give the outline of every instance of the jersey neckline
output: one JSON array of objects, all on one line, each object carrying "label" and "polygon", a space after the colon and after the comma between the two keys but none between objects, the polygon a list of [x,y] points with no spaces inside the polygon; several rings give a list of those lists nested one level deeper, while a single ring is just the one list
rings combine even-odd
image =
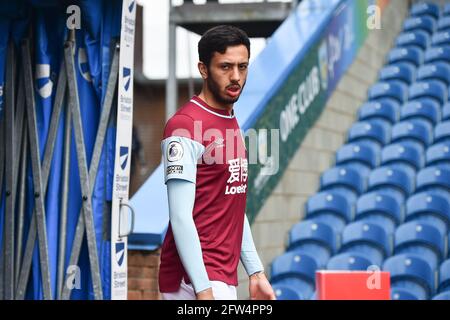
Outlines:
[{"label": "jersey neckline", "polygon": [[227,110],[225,110],[214,108],[208,105],[207,103],[197,96],[193,96],[190,101],[191,102],[195,104],[197,106],[210,113],[222,118],[231,119],[235,118],[234,114],[234,110],[232,108],[232,114],[230,115]]}]

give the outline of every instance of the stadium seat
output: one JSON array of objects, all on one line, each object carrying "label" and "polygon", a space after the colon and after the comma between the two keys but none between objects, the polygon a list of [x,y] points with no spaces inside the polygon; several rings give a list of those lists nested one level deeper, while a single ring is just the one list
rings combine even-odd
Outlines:
[{"label": "stadium seat", "polygon": [[389,122],[390,124],[394,124],[399,120],[400,112],[400,106],[394,99],[389,101],[378,102],[367,102],[360,107],[358,111],[358,118],[360,121],[369,120],[378,120],[378,119]]},{"label": "stadium seat", "polygon": [[412,172],[406,168],[394,167],[387,165],[378,168],[372,171],[369,177],[368,191],[378,191],[384,194],[388,194],[395,198],[398,201],[402,202],[414,191],[415,187],[415,177],[414,172]]},{"label": "stadium seat", "polygon": [[350,168],[341,167],[337,166],[329,169],[324,172],[321,176],[320,183],[320,191],[330,191],[338,193],[343,195],[347,197],[351,202],[355,202],[357,197],[366,190],[366,178],[358,171],[354,169]]},{"label": "stadium seat", "polygon": [[347,140],[350,144],[351,142],[366,141],[372,143],[376,143],[380,147],[384,146],[385,144],[389,143],[390,139],[391,132],[391,126],[388,124],[384,124],[381,122],[372,122],[369,120],[354,123],[351,127],[348,132]]},{"label": "stadium seat", "polygon": [[276,284],[272,286],[272,287],[275,293],[277,301],[278,300],[304,300],[303,296],[300,290],[296,287],[292,285],[286,284],[280,285],[282,284]]},{"label": "stadium seat", "polygon": [[375,192],[370,192],[363,195],[358,199],[356,209],[356,216],[355,220],[359,221],[360,220],[379,224],[381,226],[385,229],[388,234],[393,234],[397,225],[403,222],[404,218],[404,215],[402,203],[397,201],[395,198],[388,194],[374,191]]},{"label": "stadium seat", "polygon": [[439,229],[442,236],[446,235],[450,229],[450,198],[445,197],[438,193],[433,192],[424,192],[416,193],[407,200],[406,207],[406,221],[425,221]]},{"label": "stadium seat", "polygon": [[424,31],[420,30],[415,30],[417,31],[402,32],[397,38],[395,42],[396,46],[399,47],[418,47],[423,50],[427,49],[430,43],[430,37],[428,33]]},{"label": "stadium seat", "polygon": [[446,291],[436,295],[431,299],[433,300],[450,300],[450,291]]},{"label": "stadium seat", "polygon": [[435,274],[427,262],[426,262],[421,258],[417,256],[409,254],[401,254],[390,257],[383,263],[383,270],[390,272],[391,282],[391,287],[397,289],[403,289],[419,299],[420,300],[428,299],[434,293],[435,287]]},{"label": "stadium seat", "polygon": [[369,260],[362,255],[356,253],[349,252],[345,253],[341,253],[334,256],[328,261],[327,266],[327,270],[343,270],[356,271],[361,270],[366,271],[373,264]]},{"label": "stadium seat", "polygon": [[328,224],[333,227],[336,232],[340,233],[345,225],[350,221],[352,221],[354,216],[354,211],[348,199],[341,195],[332,192],[324,191],[325,192],[320,192],[310,197],[306,204],[306,217],[309,219],[313,218],[316,221],[323,222]]},{"label": "stadium seat", "polygon": [[435,165],[442,166],[446,167],[450,169],[450,141],[445,141],[447,142],[443,142],[435,144],[429,147],[426,152],[426,165],[429,166],[433,166]]},{"label": "stadium seat", "polygon": [[419,297],[417,296],[412,292],[403,288],[392,288],[391,291],[391,300],[419,300]]},{"label": "stadium seat", "polygon": [[434,141],[435,143],[449,141],[450,139],[450,122],[448,119],[447,121],[437,124],[435,128],[434,129]]},{"label": "stadium seat", "polygon": [[375,101],[382,98],[388,98],[393,99],[402,104],[408,99],[408,87],[400,82],[389,82],[383,81],[385,82],[378,82],[370,87],[368,93],[368,97],[370,101]]},{"label": "stadium seat", "polygon": [[434,33],[431,39],[431,42],[432,46],[437,46],[450,45],[450,31],[440,31],[442,32],[438,32]]},{"label": "stadium seat", "polygon": [[355,169],[360,171],[362,174],[367,176],[372,168],[374,168],[378,166],[380,162],[381,149],[371,145],[367,145],[362,143],[355,142],[344,145],[337,151],[336,156],[336,165],[355,168]]},{"label": "stadium seat", "polygon": [[436,23],[435,19],[425,15],[426,16],[415,17],[411,17],[406,19],[403,25],[403,30],[406,31],[412,31],[421,30],[426,32],[430,35],[432,35],[436,29]]},{"label": "stadium seat", "polygon": [[390,51],[387,56],[387,63],[392,64],[402,62],[407,62],[412,63],[415,67],[419,67],[423,63],[424,59],[424,54],[422,50],[416,47],[410,47],[406,48],[395,48]]},{"label": "stadium seat", "polygon": [[438,32],[445,31],[450,31],[450,17],[442,17],[438,20],[437,25],[437,30]]},{"label": "stadium seat", "polygon": [[450,64],[443,62],[438,62],[434,63],[430,63],[422,66],[417,70],[417,81],[434,80],[438,80],[443,82],[447,88],[450,84]]},{"label": "stadium seat", "polygon": [[308,255],[294,251],[290,251],[282,254],[274,259],[271,265],[271,283],[275,285],[288,285],[296,287],[305,299],[309,299],[315,288],[315,272],[317,268],[315,260]]},{"label": "stadium seat", "polygon": [[425,122],[416,120],[406,120],[399,122],[393,126],[392,130],[391,143],[400,142],[407,142],[413,145],[419,146],[424,149],[433,142],[433,130],[431,125]]},{"label": "stadium seat", "polygon": [[446,102],[448,97],[447,88],[441,81],[435,80],[427,80],[413,83],[409,88],[409,100],[413,100],[421,98],[430,98],[435,100],[441,105]]},{"label": "stadium seat", "polygon": [[415,66],[410,63],[403,62],[399,63],[393,64],[386,66],[380,70],[379,75],[379,81],[399,81],[408,86],[415,80]]},{"label": "stadium seat", "polygon": [[305,220],[294,225],[289,232],[289,241],[287,251],[293,251],[302,252],[309,255],[315,259],[318,267],[321,268],[325,266],[328,260],[334,253],[337,247],[337,237],[333,228],[328,225],[327,224],[312,220]]},{"label": "stadium seat", "polygon": [[394,253],[396,254],[407,253],[417,255],[421,257],[429,264],[431,269],[435,270],[440,262],[446,255],[446,249],[445,238],[436,227],[427,222],[417,221],[411,221],[403,224],[398,227],[395,233],[395,244]]},{"label": "stadium seat", "polygon": [[[437,23],[437,31],[439,32],[446,31],[450,31],[450,16],[444,16],[439,19]],[[425,31],[426,29],[425,25],[422,29],[423,30]],[[425,24],[425,22],[421,23],[424,24]]]},{"label": "stadium seat", "polygon": [[448,259],[443,262],[442,263],[439,270],[439,284],[437,293],[438,292],[450,292],[450,259]]},{"label": "stadium seat", "polygon": [[406,165],[410,167],[415,170],[420,170],[424,165],[425,161],[424,157],[423,152],[417,148],[415,148],[411,145],[398,142],[386,146],[382,149],[381,158],[381,165],[399,164]]},{"label": "stadium seat", "polygon": [[427,15],[432,17],[437,20],[440,16],[440,10],[438,5],[433,3],[423,2],[425,3],[420,3],[413,5],[410,11],[410,15],[413,16],[427,16]]},{"label": "stadium seat", "polygon": [[435,191],[441,193],[445,197],[449,196],[450,188],[450,170],[444,167],[436,166],[430,166],[432,167],[427,167],[419,171],[416,178],[416,191]]},{"label": "stadium seat", "polygon": [[423,99],[421,100],[413,100],[406,103],[401,107],[401,121],[406,120],[411,120],[415,119],[428,121],[433,127],[436,123],[441,121],[441,110],[440,106],[436,101],[429,99]]},{"label": "stadium seat", "polygon": [[446,3],[448,4],[445,4],[443,11],[443,14],[441,15],[445,16],[449,16],[450,14],[450,3]]},{"label": "stadium seat", "polygon": [[425,63],[429,63],[440,62],[450,63],[450,46],[441,46],[437,47],[433,47],[428,49],[425,53],[424,59]]},{"label": "stadium seat", "polygon": [[376,224],[368,222],[358,221],[346,226],[342,234],[342,244],[339,253],[348,252],[360,254],[367,258],[372,264],[380,266],[385,258],[391,254],[392,247],[390,238],[383,228]]},{"label": "stadium seat", "polygon": [[442,111],[442,121],[450,120],[450,102],[448,102],[443,106]]}]

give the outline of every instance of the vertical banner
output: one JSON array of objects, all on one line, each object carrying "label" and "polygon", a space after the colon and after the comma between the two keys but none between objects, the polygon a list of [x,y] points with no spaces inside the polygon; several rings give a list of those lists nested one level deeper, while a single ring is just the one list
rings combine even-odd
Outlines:
[{"label": "vertical banner", "polygon": [[120,39],[120,52],[119,71],[118,92],[117,125],[115,156],[114,179],[113,184],[112,207],[111,236],[111,300],[127,300],[127,237],[120,234],[128,230],[127,216],[127,209],[120,204],[128,204],[131,153],[132,131],[133,91],[133,79],[135,18],[136,12],[136,0],[123,0]]}]

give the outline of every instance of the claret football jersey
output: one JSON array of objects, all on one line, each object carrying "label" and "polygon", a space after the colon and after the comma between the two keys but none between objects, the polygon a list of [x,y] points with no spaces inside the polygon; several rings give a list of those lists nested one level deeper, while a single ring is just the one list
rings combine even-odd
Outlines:
[{"label": "claret football jersey", "polygon": [[[183,179],[196,184],[195,202],[192,215],[198,232],[201,245],[204,263],[210,280],[222,281],[230,285],[237,285],[237,267],[240,257],[246,200],[248,168],[244,139],[233,113],[211,107],[195,95],[191,100],[179,109],[166,125],[161,145],[163,155],[165,183],[170,179]],[[162,246],[159,279],[160,292],[176,292],[183,278],[190,284],[190,280],[184,269],[177,251],[170,223]]]}]

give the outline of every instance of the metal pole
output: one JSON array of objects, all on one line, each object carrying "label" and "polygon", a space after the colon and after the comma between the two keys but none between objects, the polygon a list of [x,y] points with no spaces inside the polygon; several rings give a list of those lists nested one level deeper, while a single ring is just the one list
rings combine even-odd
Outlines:
[{"label": "metal pole", "polygon": [[[4,261],[3,257],[4,251],[4,233],[3,233],[0,255],[0,300],[3,300],[4,286],[4,271],[3,273],[4,268],[3,261]],[[5,158],[4,147],[0,148],[0,200],[2,200],[3,192],[3,186],[4,166],[4,162]],[[5,145],[4,134],[4,117],[5,119],[4,112],[0,119],[0,145],[4,146]]]},{"label": "metal pole", "polygon": [[166,84],[166,121],[176,112],[177,108],[178,93],[176,73],[176,34],[176,25],[172,19],[172,1],[169,1],[169,19],[168,52],[168,76]]},{"label": "metal pole", "polygon": [[58,268],[57,299],[61,299],[62,294],[65,271],[66,242],[67,226],[67,211],[69,187],[70,160],[71,152],[70,153],[71,145],[71,114],[69,104],[67,104],[66,109],[65,118],[64,149],[63,178],[63,185],[62,190],[60,222],[59,239]]},{"label": "metal pole", "polygon": [[[97,132],[94,148],[89,170],[89,185],[94,186],[105,137],[115,93],[119,69],[119,45],[116,44],[111,65],[107,88],[100,118],[99,126]],[[69,265],[73,265],[77,264],[79,257],[84,233],[85,229],[84,216],[80,210],[75,236],[73,242]],[[63,286],[62,300],[66,300],[70,298],[71,289],[66,286]]]},{"label": "metal pole", "polygon": [[[3,188],[4,167],[5,156],[4,147],[0,148],[0,197],[2,196]],[[0,119],[0,145],[3,146],[5,145],[4,128],[5,128],[4,123],[4,117],[5,119],[4,113],[3,115]]]},{"label": "metal pole", "polygon": [[20,172],[19,193],[18,213],[17,230],[16,228],[17,235],[16,240],[17,244],[16,251],[16,258],[15,262],[16,266],[15,281],[17,284],[19,281],[20,269],[19,267],[22,260],[23,235],[25,208],[26,186],[27,165],[28,149],[28,140],[27,136],[28,132],[27,128],[25,125],[22,136]]},{"label": "metal pole", "polygon": [[[64,64],[62,62],[58,79],[55,99],[49,131],[42,164],[42,190],[44,190],[44,196],[46,193],[54,147],[57,135],[57,129],[59,125],[60,117],[64,99],[67,82],[67,79]],[[32,255],[36,238],[36,230],[35,211],[33,211],[31,223],[29,229],[27,240],[20,273],[16,299],[24,299],[25,292],[28,281],[31,265]]]},{"label": "metal pole", "polygon": [[20,153],[15,156],[17,160],[14,164],[14,172],[13,170],[14,181],[18,181],[19,169],[19,164],[21,168],[20,179],[18,187],[18,198],[19,200],[17,214],[16,235],[15,239],[16,243],[15,258],[15,284],[17,285],[20,272],[20,265],[22,257],[23,235],[25,200],[26,189],[25,186],[26,176],[27,154],[28,143],[25,119],[25,102],[23,88],[24,90],[24,85],[23,72],[19,72],[19,78],[17,100],[17,106],[15,120],[16,126],[15,145]]},{"label": "metal pole", "polygon": [[[27,109],[27,115],[32,165],[34,193],[35,199],[35,220],[39,241],[39,253],[44,299],[48,300],[52,299],[51,284],[49,265],[48,248],[44,199],[45,189],[42,188],[42,181],[40,161],[40,156],[35,108],[35,102],[30,47],[28,39],[23,41],[22,48],[23,69],[24,73],[26,103]],[[33,230],[30,227],[30,233]]]},{"label": "metal pole", "polygon": [[69,104],[72,113],[78,164],[82,197],[82,203],[88,248],[94,295],[96,300],[101,300],[103,297],[100,274],[94,225],[92,207],[92,196],[87,165],[87,161],[80,110],[77,82],[75,71],[75,66],[73,53],[74,51],[74,43],[71,41],[67,41],[64,48],[66,69],[68,81]]},{"label": "metal pole", "polygon": [[6,200],[4,230],[5,235],[4,240],[4,300],[10,300],[14,299],[14,279],[15,275],[14,268],[14,233],[15,229],[14,216],[14,211],[15,190],[14,169],[16,160],[15,153],[15,117],[14,113],[15,101],[15,55],[14,46],[11,41],[8,46],[6,67],[5,106],[6,141],[5,145],[6,153],[6,159],[5,164],[6,170],[5,174],[6,178],[6,189],[5,187]]}]

